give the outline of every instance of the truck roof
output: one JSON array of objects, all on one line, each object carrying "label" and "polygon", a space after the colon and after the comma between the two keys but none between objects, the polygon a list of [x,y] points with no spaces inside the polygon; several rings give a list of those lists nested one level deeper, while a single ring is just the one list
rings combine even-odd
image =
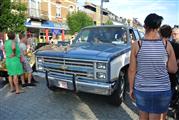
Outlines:
[{"label": "truck roof", "polygon": [[122,27],[135,29],[129,26],[123,25],[101,25],[99,26],[88,26],[81,29],[92,28],[96,28],[109,27]]}]

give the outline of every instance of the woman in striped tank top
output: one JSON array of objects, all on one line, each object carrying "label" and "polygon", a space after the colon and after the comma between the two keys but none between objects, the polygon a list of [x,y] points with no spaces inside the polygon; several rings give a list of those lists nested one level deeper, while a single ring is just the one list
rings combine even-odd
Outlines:
[{"label": "woman in striped tank top", "polygon": [[133,43],[131,49],[130,64],[129,68],[128,75],[130,90],[130,96],[132,100],[135,100],[137,107],[139,110],[139,120],[165,120],[168,108],[171,98],[171,89],[169,77],[168,72],[172,73],[176,72],[178,68],[177,67],[175,55],[172,47],[170,43],[165,41],[161,39],[158,31],[160,27],[163,17],[160,16],[156,14],[152,13],[147,16],[144,22],[145,32],[144,40],[143,38],[141,41],[137,41]]}]

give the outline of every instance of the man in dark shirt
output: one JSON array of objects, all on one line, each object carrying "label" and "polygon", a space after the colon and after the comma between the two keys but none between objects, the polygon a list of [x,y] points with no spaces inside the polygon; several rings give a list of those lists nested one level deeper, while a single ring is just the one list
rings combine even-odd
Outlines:
[{"label": "man in dark shirt", "polygon": [[[179,27],[174,27],[172,31],[172,37],[173,41],[172,39],[171,44],[172,45],[174,50],[177,62],[178,68],[179,66]],[[170,106],[175,106],[175,104],[177,101],[179,96],[176,95],[179,94],[175,91],[177,90],[175,90],[177,85],[178,85],[177,80],[177,75],[175,75],[179,73],[179,69],[178,72],[175,74],[171,74],[170,72],[169,76],[171,81],[171,86],[173,93],[172,100]]]},{"label": "man in dark shirt", "polygon": [[179,27],[175,27],[174,29],[173,27],[172,35],[173,41],[171,43],[173,47],[177,61],[178,64],[179,62]]}]

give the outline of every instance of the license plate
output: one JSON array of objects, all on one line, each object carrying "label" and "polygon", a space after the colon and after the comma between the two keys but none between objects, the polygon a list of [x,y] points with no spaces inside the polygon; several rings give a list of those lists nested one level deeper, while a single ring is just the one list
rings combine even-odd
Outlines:
[{"label": "license plate", "polygon": [[58,84],[60,88],[64,88],[67,89],[68,88],[67,83],[67,82],[62,81],[58,81]]}]

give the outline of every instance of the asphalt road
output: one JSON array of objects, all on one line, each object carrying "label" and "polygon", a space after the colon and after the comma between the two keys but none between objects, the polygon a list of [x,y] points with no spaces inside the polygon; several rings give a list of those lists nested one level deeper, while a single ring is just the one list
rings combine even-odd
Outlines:
[{"label": "asphalt road", "polygon": [[125,101],[120,107],[116,107],[109,104],[107,100],[107,97],[103,96],[96,95],[83,93],[77,93],[77,94],[73,92],[63,90],[59,90],[55,92],[50,91],[46,86],[46,82],[43,80],[38,80],[39,82],[36,87],[26,88],[24,89],[25,93],[24,93],[17,95],[14,93],[7,92],[9,91],[9,87],[7,84],[4,88],[0,89],[0,120],[138,120],[138,118],[137,111],[135,107],[131,102],[128,96],[127,96]]}]

